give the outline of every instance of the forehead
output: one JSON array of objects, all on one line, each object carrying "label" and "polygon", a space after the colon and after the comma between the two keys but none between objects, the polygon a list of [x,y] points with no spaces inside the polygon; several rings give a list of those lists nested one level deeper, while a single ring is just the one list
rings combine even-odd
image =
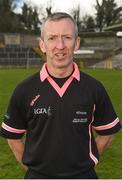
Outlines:
[{"label": "forehead", "polygon": [[66,19],[54,20],[49,20],[44,24],[44,28],[43,30],[45,35],[56,34],[73,34],[74,32],[75,27],[73,22],[68,18],[64,18]]}]

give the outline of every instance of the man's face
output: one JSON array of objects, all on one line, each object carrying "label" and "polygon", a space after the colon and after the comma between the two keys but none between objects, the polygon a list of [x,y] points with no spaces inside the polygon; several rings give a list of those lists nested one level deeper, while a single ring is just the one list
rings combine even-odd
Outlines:
[{"label": "man's face", "polygon": [[42,51],[46,53],[47,59],[47,63],[55,68],[64,68],[71,64],[72,62],[72,58],[74,50],[76,50],[79,48],[80,40],[78,36],[76,39],[75,34],[75,28],[73,23],[70,19],[66,18],[66,19],[57,20],[53,21],[49,20],[45,23],[44,27],[43,36],[43,40],[40,41],[40,47]]}]

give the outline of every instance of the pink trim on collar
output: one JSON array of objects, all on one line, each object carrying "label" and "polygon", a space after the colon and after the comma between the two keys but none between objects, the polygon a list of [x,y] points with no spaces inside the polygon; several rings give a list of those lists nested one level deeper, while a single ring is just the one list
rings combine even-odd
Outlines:
[{"label": "pink trim on collar", "polygon": [[80,73],[78,67],[79,66],[75,63],[73,63],[74,67],[74,73],[73,71],[72,77],[73,77],[79,81],[80,81]]},{"label": "pink trim on collar", "polygon": [[[48,79],[46,78],[50,77],[46,69],[47,63],[45,63],[40,71],[40,78],[42,82],[46,80],[44,79]],[[79,82],[80,80],[80,73],[78,67],[76,63],[73,63],[74,67],[74,71],[72,75],[70,76],[78,80]]]},{"label": "pink trim on collar", "polygon": [[50,76],[49,75],[46,68],[47,63],[43,63],[45,64],[43,65],[41,70],[40,71],[40,78],[42,82],[46,80],[44,79],[46,79]]},{"label": "pink trim on collar", "polygon": [[71,75],[68,80],[64,83],[64,85],[60,88],[56,82],[50,77],[48,79],[49,82],[55,90],[59,95],[61,97],[62,97],[71,83],[73,79],[73,78]]},{"label": "pink trim on collar", "polygon": [[78,80],[79,82],[80,80],[80,73],[78,67],[76,63],[73,63],[74,67],[74,71],[73,73],[64,84],[62,87],[59,87],[57,83],[54,81],[52,77],[50,77],[46,69],[46,64],[47,66],[46,62],[43,66],[41,71],[40,72],[40,78],[42,82],[45,81],[46,78],[48,81],[59,95],[61,97],[62,97],[71,83],[74,78]]}]

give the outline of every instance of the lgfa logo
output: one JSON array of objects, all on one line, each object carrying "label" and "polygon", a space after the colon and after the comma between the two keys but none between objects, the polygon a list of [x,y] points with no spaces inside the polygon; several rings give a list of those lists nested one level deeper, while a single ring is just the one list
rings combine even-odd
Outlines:
[{"label": "lgfa logo", "polygon": [[40,114],[48,114],[46,115],[51,116],[51,107],[49,105],[48,109],[44,108],[40,108],[34,109],[34,114],[37,114],[35,115]]}]

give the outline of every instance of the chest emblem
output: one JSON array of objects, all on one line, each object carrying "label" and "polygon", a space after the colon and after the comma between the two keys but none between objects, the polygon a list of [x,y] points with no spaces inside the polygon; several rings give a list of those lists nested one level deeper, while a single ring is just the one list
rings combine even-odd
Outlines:
[{"label": "chest emblem", "polygon": [[50,115],[51,117],[51,107],[50,106],[47,108],[35,108],[34,111],[35,116],[36,115],[43,114],[47,114],[49,118]]}]

